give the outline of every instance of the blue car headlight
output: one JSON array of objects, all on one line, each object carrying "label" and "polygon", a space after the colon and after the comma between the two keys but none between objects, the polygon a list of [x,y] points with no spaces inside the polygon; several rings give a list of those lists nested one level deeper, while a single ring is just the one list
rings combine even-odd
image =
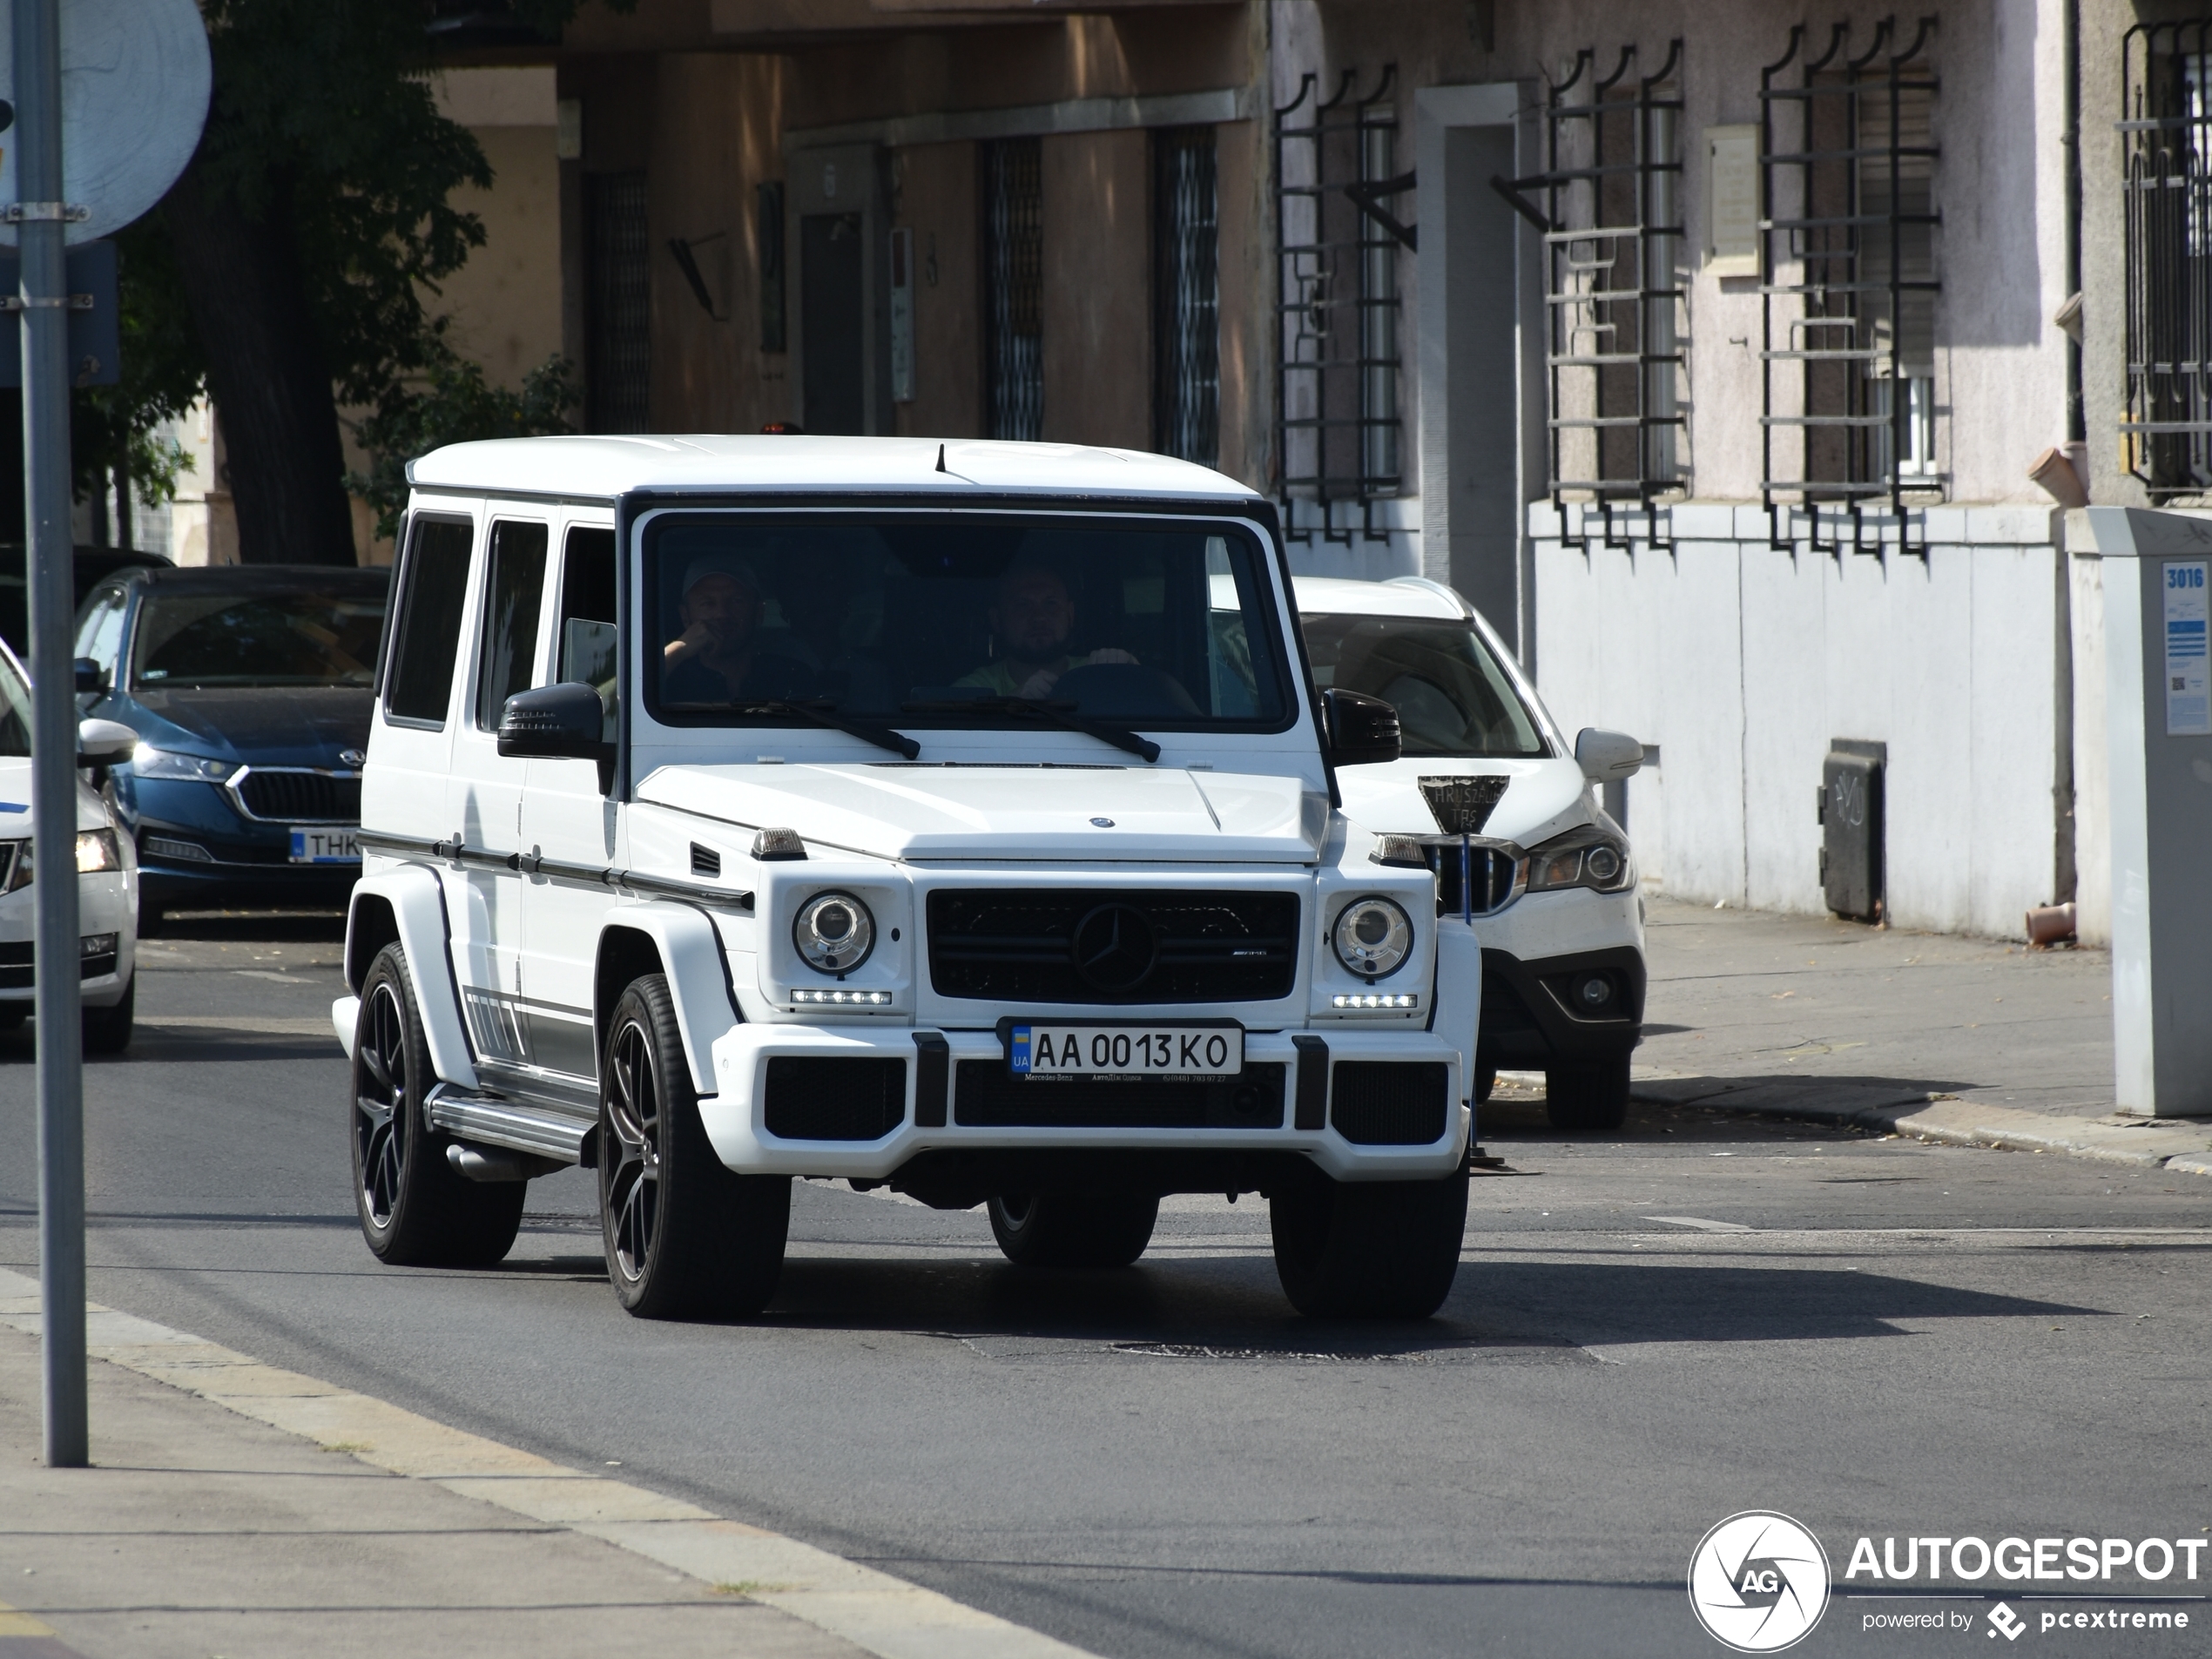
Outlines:
[{"label": "blue car headlight", "polygon": [[135,746],[131,765],[136,776],[141,779],[203,781],[221,784],[239,768],[237,762],[219,760],[159,749],[142,741]]}]

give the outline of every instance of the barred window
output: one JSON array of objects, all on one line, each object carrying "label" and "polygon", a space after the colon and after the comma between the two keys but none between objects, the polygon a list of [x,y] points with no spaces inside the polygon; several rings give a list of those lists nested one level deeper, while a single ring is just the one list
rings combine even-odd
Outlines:
[{"label": "barred window", "polygon": [[2123,40],[2124,118],[2120,124],[2125,162],[2127,388],[2121,432],[2128,469],[2159,502],[2212,490],[2212,18],[2195,22],[2137,26]]},{"label": "barred window", "polygon": [[1217,210],[1214,131],[1204,127],[1158,132],[1154,137],[1154,235],[1155,448],[1161,452],[1212,467],[1218,462],[1219,353],[1218,343]]},{"label": "barred window", "polygon": [[1041,440],[1043,394],[1042,364],[1042,141],[1032,138],[994,141],[982,146],[984,246],[983,254],[987,394],[989,435],[999,440]]},{"label": "barred window", "polygon": [[587,421],[590,430],[599,433],[637,433],[650,430],[651,309],[647,180],[644,172],[587,175],[587,224],[589,239]]}]

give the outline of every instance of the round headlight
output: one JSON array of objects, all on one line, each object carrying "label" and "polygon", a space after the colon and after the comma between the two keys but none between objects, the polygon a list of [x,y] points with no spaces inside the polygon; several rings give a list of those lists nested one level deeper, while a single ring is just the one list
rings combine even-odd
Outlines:
[{"label": "round headlight", "polygon": [[1352,972],[1371,979],[1386,977],[1401,967],[1411,952],[1414,933],[1406,913],[1394,901],[1377,895],[1352,900],[1339,915],[1332,932],[1332,945],[1340,961]]},{"label": "round headlight", "polygon": [[794,944],[802,958],[819,972],[842,974],[860,967],[871,954],[875,939],[873,917],[865,903],[850,894],[833,891],[815,895],[801,907],[793,922]]},{"label": "round headlight", "polygon": [[1585,854],[1584,867],[1588,877],[1602,888],[1608,887],[1617,880],[1622,872],[1624,861],[1620,853],[1609,845],[1600,843],[1590,847]]}]

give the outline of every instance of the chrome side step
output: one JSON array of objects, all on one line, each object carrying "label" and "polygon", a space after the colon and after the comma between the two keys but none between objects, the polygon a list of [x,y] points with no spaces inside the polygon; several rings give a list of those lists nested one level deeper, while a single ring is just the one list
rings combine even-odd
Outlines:
[{"label": "chrome side step", "polygon": [[470,1094],[442,1083],[432,1091],[427,1103],[427,1116],[434,1127],[461,1138],[528,1153],[570,1165],[583,1163],[590,1149],[594,1122],[514,1101]]}]

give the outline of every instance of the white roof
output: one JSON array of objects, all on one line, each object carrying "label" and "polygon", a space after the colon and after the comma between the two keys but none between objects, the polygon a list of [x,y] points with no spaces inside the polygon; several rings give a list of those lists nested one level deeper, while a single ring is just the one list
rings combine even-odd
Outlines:
[{"label": "white roof", "polygon": [[1467,614],[1456,595],[1420,578],[1397,578],[1383,582],[1298,575],[1291,579],[1297,606],[1304,614],[1362,615],[1460,619]]},{"label": "white roof", "polygon": [[[943,491],[947,496],[1005,492],[1249,499],[1255,492],[1231,478],[1190,463],[1152,454],[1075,445],[987,441],[781,435],[556,436],[475,442],[444,447],[411,463],[408,475],[416,488],[608,499],[637,489]],[[946,471],[936,470],[941,448]]]}]

